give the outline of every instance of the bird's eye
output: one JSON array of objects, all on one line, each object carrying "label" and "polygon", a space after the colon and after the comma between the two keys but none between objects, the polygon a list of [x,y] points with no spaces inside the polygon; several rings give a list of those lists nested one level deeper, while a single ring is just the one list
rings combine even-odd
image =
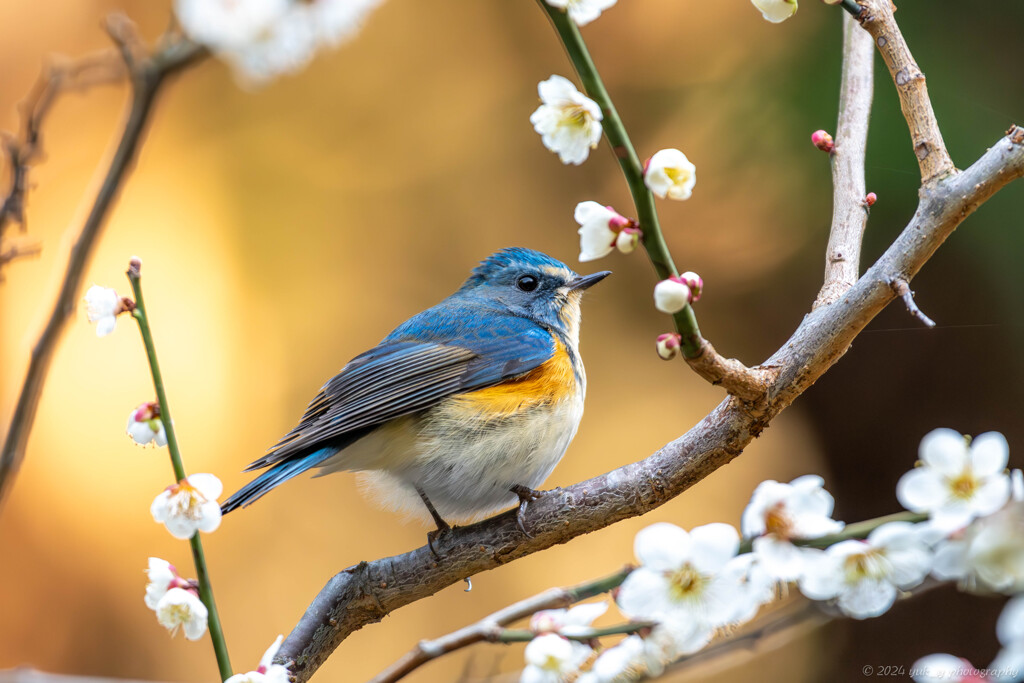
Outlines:
[{"label": "bird's eye", "polygon": [[538,288],[539,280],[535,276],[529,275],[523,275],[516,279],[516,287],[524,292],[532,292]]}]

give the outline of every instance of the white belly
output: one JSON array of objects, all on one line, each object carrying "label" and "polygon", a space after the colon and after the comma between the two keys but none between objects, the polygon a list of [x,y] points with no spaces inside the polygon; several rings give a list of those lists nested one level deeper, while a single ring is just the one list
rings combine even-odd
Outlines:
[{"label": "white belly", "polygon": [[431,518],[415,488],[422,488],[443,519],[450,522],[475,520],[515,505],[519,498],[509,490],[516,485],[539,488],[560,461],[576,432],[583,413],[583,391],[549,406],[541,406],[496,423],[471,420],[443,408],[434,409],[426,415],[401,418],[377,430],[346,449],[323,467],[320,474],[341,470],[361,471],[361,484],[365,495],[379,505],[428,522]]}]

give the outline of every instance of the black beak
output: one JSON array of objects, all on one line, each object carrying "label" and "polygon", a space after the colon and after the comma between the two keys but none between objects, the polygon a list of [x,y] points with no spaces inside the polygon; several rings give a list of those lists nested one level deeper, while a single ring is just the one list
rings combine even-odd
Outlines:
[{"label": "black beak", "polygon": [[580,290],[584,290],[599,282],[611,274],[611,271],[602,271],[591,274],[577,277],[568,283],[568,291]]}]

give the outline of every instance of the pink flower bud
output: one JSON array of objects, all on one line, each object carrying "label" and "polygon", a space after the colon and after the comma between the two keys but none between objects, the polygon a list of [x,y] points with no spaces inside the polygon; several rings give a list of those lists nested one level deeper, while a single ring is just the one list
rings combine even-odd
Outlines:
[{"label": "pink flower bud", "polygon": [[877,200],[877,195],[873,192],[869,192],[865,198],[864,203],[867,207],[871,207],[875,204]]},{"label": "pink flower bud", "polygon": [[674,358],[678,355],[681,344],[681,336],[676,333],[665,333],[657,337],[656,347],[659,357],[665,360],[670,360]]},{"label": "pink flower bud", "polygon": [[826,130],[818,130],[812,133],[811,140],[815,147],[822,151],[830,153],[834,150],[834,142],[832,137]]},{"label": "pink flower bud", "polygon": [[140,405],[132,415],[133,419],[137,422],[143,422],[151,420],[160,416],[159,404],[155,402],[148,402]]},{"label": "pink flower bud", "polygon": [[678,276],[678,280],[689,287],[691,292],[691,301],[695,302],[699,300],[701,296],[704,282],[701,277],[696,273],[692,271],[688,271]]},{"label": "pink flower bud", "polygon": [[608,221],[609,228],[617,232],[630,225],[633,221],[621,215],[610,206],[605,207],[613,214]]},{"label": "pink flower bud", "polygon": [[616,246],[619,251],[624,254],[632,253],[637,247],[642,236],[642,231],[636,227],[626,227],[620,231],[616,239]]}]

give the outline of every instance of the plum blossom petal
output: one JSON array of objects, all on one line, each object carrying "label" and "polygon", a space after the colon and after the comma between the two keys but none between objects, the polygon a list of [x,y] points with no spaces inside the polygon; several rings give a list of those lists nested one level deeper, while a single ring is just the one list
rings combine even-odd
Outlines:
[{"label": "plum blossom petal", "polygon": [[84,298],[88,322],[96,323],[96,332],[98,337],[105,337],[114,331],[118,314],[126,310],[122,303],[122,299],[114,289],[93,285],[86,293]]},{"label": "plum blossom petal", "polygon": [[541,135],[544,146],[558,154],[561,161],[566,164],[579,165],[587,159],[591,149],[596,147],[601,138],[603,113],[597,103],[580,92],[569,80],[553,74],[548,80],[539,83],[538,90],[542,104],[529,118],[536,132]]},{"label": "plum blossom petal", "polygon": [[536,637],[527,644],[524,655],[527,664],[520,677],[520,683],[562,683],[578,672],[579,668],[592,652],[591,648],[578,642],[571,641],[556,634],[549,633]]},{"label": "plum blossom petal", "polygon": [[547,4],[554,7],[566,10],[570,19],[578,26],[583,26],[597,19],[603,11],[613,6],[617,0],[546,0]]},{"label": "plum blossom petal", "polygon": [[620,609],[630,617],[641,619],[686,619],[712,628],[725,624],[735,611],[734,603],[739,593],[739,576],[721,570],[738,546],[738,534],[730,525],[714,524],[696,528],[690,533],[666,523],[659,523],[639,532],[635,543],[637,557],[645,564],[629,575],[621,586],[617,599]]},{"label": "plum blossom petal", "polygon": [[891,522],[880,526],[870,533],[865,541],[849,540],[833,545],[810,562],[799,580],[800,590],[809,598],[819,600],[835,599],[840,609],[851,617],[862,619],[877,616],[887,611],[896,599],[898,589],[906,589],[919,584],[931,569],[932,553],[912,524],[905,522]]},{"label": "plum blossom petal", "polygon": [[151,513],[155,521],[164,524],[172,535],[181,539],[191,538],[197,531],[212,532],[218,528],[221,520],[221,511],[216,499],[223,491],[222,483],[213,474],[194,474],[187,477],[177,484],[169,487],[155,498],[151,507]]},{"label": "plum blossom petal", "polygon": [[795,14],[798,8],[797,0],[751,0],[752,4],[761,12],[764,19],[773,23],[781,23]]},{"label": "plum blossom petal", "polygon": [[646,163],[644,173],[644,181],[647,186],[657,197],[678,200],[685,200],[690,198],[696,181],[696,170],[694,164],[690,162],[684,153],[677,149],[671,148],[659,150]]},{"label": "plum blossom petal", "polygon": [[158,602],[155,609],[159,623],[171,632],[172,637],[181,627],[187,640],[197,640],[206,632],[208,615],[207,609],[193,591],[176,587],[168,590]]},{"label": "plum blossom petal", "polygon": [[962,528],[974,519],[991,514],[1003,506],[1011,497],[1011,481],[1005,470],[1008,457],[1008,447],[1002,435],[992,432],[981,435],[970,444],[963,436],[950,429],[936,429],[922,439],[920,450],[921,466],[903,475],[897,486],[897,497],[906,508],[915,512],[928,512],[933,525],[948,532]]}]

